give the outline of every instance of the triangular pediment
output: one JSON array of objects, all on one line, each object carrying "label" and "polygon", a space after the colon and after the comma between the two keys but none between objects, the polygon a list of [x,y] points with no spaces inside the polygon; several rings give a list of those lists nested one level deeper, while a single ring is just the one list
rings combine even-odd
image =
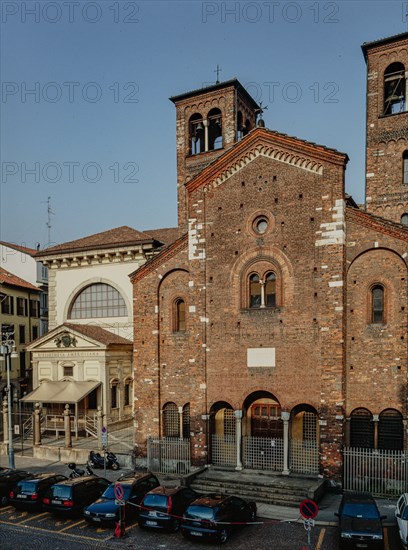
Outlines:
[{"label": "triangular pediment", "polygon": [[300,170],[319,175],[323,175],[325,165],[332,164],[345,166],[348,159],[347,155],[332,149],[262,128],[257,128],[221,156],[186,184],[187,191],[191,191],[201,187],[208,190],[217,187],[222,184],[235,174],[255,160],[260,157],[266,157],[278,162],[293,166]]},{"label": "triangular pediment", "polygon": [[33,342],[27,346],[27,350],[31,352],[46,351],[55,351],[59,350],[64,351],[71,351],[87,349],[102,350],[106,349],[106,344],[100,342],[97,338],[86,336],[82,333],[71,326],[62,324]]}]

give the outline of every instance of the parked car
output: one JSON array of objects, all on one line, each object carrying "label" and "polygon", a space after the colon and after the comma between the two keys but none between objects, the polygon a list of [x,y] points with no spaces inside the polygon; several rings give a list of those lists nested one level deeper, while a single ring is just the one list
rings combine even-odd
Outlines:
[{"label": "parked car", "polygon": [[57,515],[74,516],[82,514],[84,508],[100,496],[110,484],[108,480],[95,476],[85,476],[77,478],[69,479],[54,484],[47,490],[43,502],[43,509]]},{"label": "parked car", "polygon": [[66,476],[53,473],[39,473],[30,478],[19,481],[9,493],[9,503],[17,509],[32,510],[38,511],[42,509],[42,500],[47,490],[55,483],[66,480]]},{"label": "parked car", "polygon": [[336,514],[339,519],[340,548],[345,549],[352,548],[383,549],[384,545],[382,521],[387,516],[381,516],[375,501],[370,493],[356,492],[345,492],[340,503],[339,510]]},{"label": "parked car", "polygon": [[115,503],[116,499],[114,489],[116,484],[122,485],[124,494],[125,508],[125,518],[129,516],[137,517],[139,509],[138,506],[147,492],[160,485],[159,481],[156,476],[150,473],[142,472],[138,472],[120,476],[116,483],[112,483],[97,500],[85,508],[83,516],[88,522],[93,523],[109,525],[114,525],[119,519],[119,511],[120,505]]},{"label": "parked car", "polygon": [[4,506],[8,503],[9,494],[12,489],[20,480],[25,479],[32,477],[34,474],[23,470],[15,469],[11,469],[7,468],[0,471],[0,504]]},{"label": "parked car", "polygon": [[251,501],[247,501],[239,497],[219,494],[211,494],[201,497],[191,503],[184,514],[181,524],[181,532],[185,538],[190,539],[206,538],[216,540],[221,543],[225,543],[230,533],[241,523],[254,521],[256,517],[256,503]]},{"label": "parked car", "polygon": [[179,529],[182,517],[187,507],[195,500],[200,497],[198,493],[188,487],[179,486],[170,488],[162,486],[155,488],[144,496],[139,513],[138,522],[140,527],[166,530],[175,532]]},{"label": "parked car", "polygon": [[399,498],[397,502],[395,513],[397,523],[399,531],[399,534],[403,548],[406,550],[408,549],[408,493],[403,493]]}]

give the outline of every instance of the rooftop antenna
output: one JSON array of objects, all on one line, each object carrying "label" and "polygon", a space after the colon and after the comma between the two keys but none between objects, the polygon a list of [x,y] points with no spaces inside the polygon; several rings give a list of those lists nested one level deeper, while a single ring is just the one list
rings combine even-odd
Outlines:
[{"label": "rooftop antenna", "polygon": [[216,84],[219,84],[220,83],[219,78],[219,73],[222,72],[222,68],[221,70],[218,64],[217,65],[217,66],[215,70],[213,71],[216,72],[217,78],[216,80]]},{"label": "rooftop antenna", "polygon": [[51,215],[55,215],[51,208],[51,198],[49,195],[47,201],[42,201],[42,203],[46,203],[47,205],[47,220],[46,225],[48,232],[48,241],[47,245],[48,247],[51,243],[51,226],[52,228],[51,221]]}]

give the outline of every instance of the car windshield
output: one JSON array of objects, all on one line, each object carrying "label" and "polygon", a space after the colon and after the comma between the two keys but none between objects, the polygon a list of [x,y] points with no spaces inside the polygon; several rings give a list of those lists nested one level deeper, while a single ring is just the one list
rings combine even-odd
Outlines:
[{"label": "car windshield", "polygon": [[367,519],[379,519],[379,514],[377,509],[374,505],[367,503],[350,503],[345,505],[343,509],[343,514],[352,517],[359,517]]},{"label": "car windshield", "polygon": [[191,516],[206,519],[213,519],[215,513],[214,509],[206,506],[192,505],[188,508],[188,515]]},{"label": "car windshield", "polygon": [[71,494],[71,487],[62,485],[56,485],[52,487],[52,493],[53,497],[66,498],[70,498]]},{"label": "car windshield", "polygon": [[21,482],[17,485],[21,488],[21,491],[31,491],[35,490],[36,484],[37,482]]},{"label": "car windshield", "polygon": [[143,503],[144,506],[157,508],[162,509],[167,509],[168,501],[168,497],[164,495],[154,494],[149,494],[145,496]]},{"label": "car windshield", "polygon": [[[113,483],[106,489],[102,495],[102,498],[108,499],[112,499],[112,500],[116,498],[114,492],[115,483]],[[123,500],[128,500],[130,495],[131,487],[130,485],[122,485],[124,491],[124,495]]]}]

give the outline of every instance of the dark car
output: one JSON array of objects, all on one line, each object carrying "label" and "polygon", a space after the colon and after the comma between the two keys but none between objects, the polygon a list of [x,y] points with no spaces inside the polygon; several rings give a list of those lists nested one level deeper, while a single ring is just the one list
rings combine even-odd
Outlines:
[{"label": "dark car", "polygon": [[120,484],[123,489],[124,495],[123,499],[125,503],[125,519],[130,516],[136,517],[138,513],[140,504],[145,494],[155,487],[160,485],[159,480],[153,474],[144,472],[138,472],[121,476],[116,483],[110,484],[100,498],[88,506],[84,511],[84,517],[88,522],[107,525],[114,525],[119,519],[119,511],[120,505],[116,504],[115,485]]},{"label": "dark car", "polygon": [[43,502],[43,510],[50,512],[57,515],[74,516],[82,514],[84,508],[100,496],[110,484],[108,480],[95,476],[84,476],[79,478],[69,479],[54,484],[47,490]]},{"label": "dark car", "polygon": [[199,494],[188,487],[179,486],[170,488],[161,486],[155,488],[144,496],[139,513],[138,523],[140,527],[166,530],[175,532],[179,529],[182,517],[186,509],[190,503],[199,498]]},{"label": "dark car", "polygon": [[335,515],[339,517],[340,545],[341,549],[353,548],[358,549],[364,548],[371,549],[383,549],[384,545],[382,521],[386,516],[381,516],[375,501],[369,493],[348,492],[343,494],[338,513]]},{"label": "dark car", "polygon": [[188,539],[201,539],[206,538],[216,540],[222,543],[226,542],[231,531],[241,523],[254,521],[256,517],[256,502],[246,501],[240,497],[217,494],[210,494],[201,497],[190,504],[186,510],[181,523],[181,531],[184,537]]},{"label": "dark car", "polygon": [[23,470],[13,469],[6,468],[0,471],[0,504],[5,506],[8,502],[10,492],[17,483],[21,480],[33,477],[34,474]]},{"label": "dark car", "polygon": [[9,493],[9,501],[16,509],[31,510],[35,510],[37,511],[42,509],[42,501],[47,490],[55,483],[66,480],[67,478],[61,474],[49,473],[39,473],[30,478],[19,481]]}]

